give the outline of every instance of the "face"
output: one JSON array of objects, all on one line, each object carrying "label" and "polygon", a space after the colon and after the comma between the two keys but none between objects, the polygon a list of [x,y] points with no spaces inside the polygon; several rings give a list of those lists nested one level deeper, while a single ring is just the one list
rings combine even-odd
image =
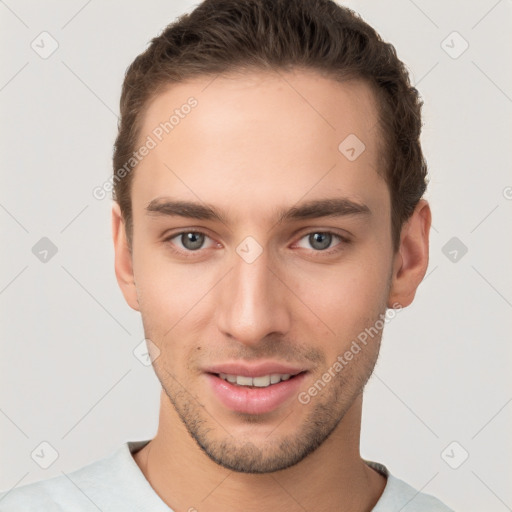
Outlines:
[{"label": "face", "polygon": [[[125,279],[122,289],[130,305],[141,312],[146,338],[156,347],[153,365],[168,400],[194,440],[213,461],[235,471],[259,473],[274,471],[296,464],[322,444],[337,427],[361,393],[377,360],[381,332],[361,343],[361,333],[378,324],[389,305],[395,255],[392,250],[389,189],[380,174],[381,158],[376,108],[371,90],[362,82],[339,83],[307,71],[294,71],[199,79],[175,85],[155,97],[145,114],[139,142],[156,141],[136,168],[132,185],[133,244],[131,257],[124,253],[126,274],[133,274],[133,282]],[[168,135],[162,126],[175,111],[176,115]],[[352,359],[342,357],[352,350]],[[352,349],[355,340],[361,350]]]}]

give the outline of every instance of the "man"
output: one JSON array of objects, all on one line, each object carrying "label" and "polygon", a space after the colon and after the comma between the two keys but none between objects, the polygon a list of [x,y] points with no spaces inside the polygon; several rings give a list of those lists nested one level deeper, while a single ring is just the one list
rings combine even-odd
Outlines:
[{"label": "man", "polygon": [[391,475],[384,465],[360,458],[359,449],[363,390],[377,362],[385,316],[410,304],[427,268],[431,216],[428,203],[422,198],[426,185],[426,167],[420,146],[421,102],[392,46],[381,41],[376,32],[351,11],[328,0],[208,0],[170,26],[127,69],[121,100],[121,119],[114,155],[115,200],[112,216],[116,276],[128,305],[140,312],[153,366],[162,386],[159,428],[154,439],[127,443],[110,456],[66,475],[18,488],[0,498],[0,510],[216,511],[448,511],[447,506]]}]

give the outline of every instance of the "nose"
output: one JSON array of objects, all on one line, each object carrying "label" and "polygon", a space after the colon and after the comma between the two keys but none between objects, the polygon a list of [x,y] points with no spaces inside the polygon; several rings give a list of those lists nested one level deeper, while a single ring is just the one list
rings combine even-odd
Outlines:
[{"label": "nose", "polygon": [[290,328],[290,292],[282,281],[275,268],[269,265],[268,251],[264,250],[255,261],[249,263],[237,254],[234,255],[234,267],[222,281],[218,305],[216,309],[218,326],[223,335],[249,346],[256,345],[270,335],[278,336],[286,334]]}]

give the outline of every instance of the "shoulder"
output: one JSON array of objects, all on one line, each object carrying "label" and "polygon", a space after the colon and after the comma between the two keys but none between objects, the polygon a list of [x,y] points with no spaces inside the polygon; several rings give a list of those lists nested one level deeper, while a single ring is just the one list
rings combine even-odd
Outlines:
[{"label": "shoulder", "polygon": [[403,512],[455,512],[433,495],[421,492],[402,480],[390,475],[388,478],[388,484],[392,492],[390,497],[394,506],[399,506]]},{"label": "shoulder", "polygon": [[42,510],[46,512],[62,512],[72,510],[78,512],[98,511],[98,507],[95,501],[95,496],[101,496],[105,491],[116,469],[114,462],[114,454],[93,462],[74,471],[43,480],[20,486],[0,493],[0,512],[38,512]]},{"label": "shoulder", "polygon": [[100,510],[106,512],[125,512],[130,509],[140,512],[173,512],[154,491],[131,455],[150,441],[148,440],[126,442],[108,455],[74,471],[22,486],[0,493],[0,512],[77,512],[96,512]]},{"label": "shoulder", "polygon": [[432,495],[419,491],[404,481],[392,475],[384,465],[373,461],[364,461],[369,465],[387,477],[387,483],[382,495],[374,508],[371,512],[389,512],[399,510],[403,512],[455,512],[437,498]]},{"label": "shoulder", "polygon": [[[93,510],[91,507],[87,508],[88,504],[82,502],[86,497],[80,493],[79,489],[69,480],[63,475],[28,484],[0,493],[0,512],[34,512],[42,510],[46,512],[63,512],[71,507],[78,512]],[[72,477],[73,473],[68,476]]]}]

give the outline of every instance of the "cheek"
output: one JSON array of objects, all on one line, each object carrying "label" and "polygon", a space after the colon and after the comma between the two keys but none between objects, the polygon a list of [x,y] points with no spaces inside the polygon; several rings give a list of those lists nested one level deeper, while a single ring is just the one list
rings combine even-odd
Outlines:
[{"label": "cheek", "polygon": [[215,306],[213,289],[218,277],[212,266],[205,265],[187,264],[174,264],[159,251],[141,250],[134,256],[134,271],[140,310],[146,336],[167,352],[172,352],[174,358],[192,340],[201,339],[204,335],[201,331],[212,316]]},{"label": "cheek", "polygon": [[329,310],[333,308],[338,311],[340,307],[349,310],[362,308],[371,310],[372,304],[377,303],[386,289],[391,263],[380,259],[374,255],[366,259],[361,253],[355,253],[336,264],[322,267],[296,268],[289,274],[289,278],[295,285],[303,297],[311,303],[322,305],[322,309]]},{"label": "cheek", "polygon": [[183,294],[187,292],[187,287],[183,289],[178,273],[170,272],[169,265],[154,258],[156,251],[140,248],[134,252],[133,267],[140,311],[146,330],[150,329],[153,336],[157,334],[160,336],[172,327],[177,320],[179,314],[180,305],[183,306]]},{"label": "cheek", "polygon": [[[335,266],[317,267],[314,272],[305,268],[294,268],[289,277],[292,281],[292,288],[300,300],[312,314],[308,316],[308,323],[314,327],[320,335],[324,335],[330,339],[336,338],[335,350],[339,350],[354,337],[374,322],[386,307],[388,291],[389,267],[391,263],[376,256],[366,258],[360,253],[354,254]],[[305,323],[304,306],[296,321]]]}]

